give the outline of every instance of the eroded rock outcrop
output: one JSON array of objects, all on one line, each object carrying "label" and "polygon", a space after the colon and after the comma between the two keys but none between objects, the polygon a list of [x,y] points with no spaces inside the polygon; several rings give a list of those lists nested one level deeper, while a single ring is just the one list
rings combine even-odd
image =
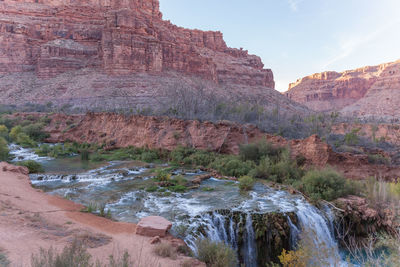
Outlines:
[{"label": "eroded rock outcrop", "polygon": [[182,28],[162,19],[158,0],[87,0],[83,1],[61,0],[2,0],[0,6],[0,103],[22,105],[28,102],[44,104],[50,102],[60,106],[64,105],[91,110],[113,110],[123,108],[153,107],[159,104],[160,92],[180,85],[196,91],[199,79],[204,87],[214,93],[228,98],[233,95],[240,99],[252,96],[265,106],[279,104],[282,109],[287,108],[292,111],[305,109],[287,100],[274,90],[274,80],[272,71],[264,68],[261,58],[248,54],[247,50],[228,48],[221,32],[193,30]]},{"label": "eroded rock outcrop", "polygon": [[348,196],[348,197],[335,200],[335,203],[342,211],[336,211],[337,215],[337,222],[338,228],[336,229],[339,239],[348,244],[353,244],[353,242],[362,243],[366,241],[370,237],[372,233],[386,232],[390,234],[395,234],[399,225],[396,221],[396,215],[390,207],[386,207],[383,203],[373,205],[367,201],[367,199],[356,196]]},{"label": "eroded rock outcrop", "polygon": [[295,101],[303,104],[317,111],[339,111],[346,115],[365,116],[369,117],[374,116],[386,118],[398,118],[400,112],[397,105],[400,99],[400,61],[383,64],[376,66],[370,66],[353,70],[346,71],[341,73],[337,72],[326,72],[314,74],[303,78],[289,85],[289,90],[285,93],[287,97]]}]

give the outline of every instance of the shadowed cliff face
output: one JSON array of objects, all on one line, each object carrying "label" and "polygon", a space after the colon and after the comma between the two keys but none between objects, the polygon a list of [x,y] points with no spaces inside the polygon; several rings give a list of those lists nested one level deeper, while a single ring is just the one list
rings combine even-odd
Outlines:
[{"label": "shadowed cliff face", "polygon": [[[275,85],[272,71],[265,68],[259,56],[250,55],[245,50],[228,48],[221,32],[193,30],[182,28],[162,19],[158,0],[26,0],[22,1],[4,0],[0,2],[0,86],[2,92],[0,103],[5,104],[45,103],[52,101],[56,104],[70,104],[83,107],[82,101],[88,105],[119,106],[144,106],[154,105],[153,99],[160,97],[159,91],[173,84],[182,84],[196,90],[191,81],[194,77],[203,80],[209,90],[223,89],[220,95],[253,95],[267,106],[287,101],[273,90]],[[114,99],[111,104],[103,104],[107,101],[101,98]],[[115,98],[131,99],[127,101]]]},{"label": "shadowed cliff face", "polygon": [[375,66],[346,71],[341,73],[335,72],[329,72],[319,73],[299,79],[297,82],[290,84],[286,96],[295,101],[303,104],[312,109],[319,111],[339,111],[346,115],[353,116],[374,116],[386,118],[398,117],[400,112],[397,106],[400,99],[400,61],[383,64]]},{"label": "shadowed cliff face", "polygon": [[[315,135],[299,140],[287,140],[282,137],[268,134],[263,132],[253,125],[242,125],[226,121],[222,121],[217,123],[175,119],[166,117],[139,116],[135,115],[132,116],[108,113],[90,113],[85,115],[67,115],[59,114],[49,115],[51,122],[45,129],[50,135],[48,142],[56,143],[69,141],[81,143],[88,143],[105,144],[108,149],[132,146],[172,150],[178,146],[186,146],[204,150],[230,154],[238,154],[240,145],[264,140],[278,146],[285,146],[289,147],[293,158],[300,156],[304,157],[306,166],[321,168],[332,166],[338,169],[348,178],[363,179],[374,176],[390,179],[400,176],[400,168],[370,164],[366,155],[359,155],[348,153],[335,153],[331,147]],[[24,118],[28,116],[45,116],[42,114],[21,113],[13,115],[13,117]]]}]

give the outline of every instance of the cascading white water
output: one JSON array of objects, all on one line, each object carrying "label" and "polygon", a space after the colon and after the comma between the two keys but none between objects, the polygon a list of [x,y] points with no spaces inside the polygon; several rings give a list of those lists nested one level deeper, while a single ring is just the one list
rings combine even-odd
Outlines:
[{"label": "cascading white water", "polygon": [[[329,226],[334,225],[332,221],[333,217],[329,216],[325,218],[320,210],[307,202],[298,200],[297,203],[297,212],[296,212],[300,225],[302,233],[302,237],[311,241],[306,245],[312,246],[311,250],[318,254],[319,257],[314,257],[314,265],[335,266],[347,266],[347,263],[341,259],[337,242],[334,236],[333,229]],[[325,207],[326,210],[330,212],[329,208]]]},{"label": "cascading white water", "polygon": [[[297,214],[299,225],[294,225],[288,216],[287,219],[290,229],[291,248],[293,249],[300,236],[309,234],[317,249],[313,250],[317,253],[323,248],[328,251],[327,257],[328,263],[322,266],[347,266],[340,258],[339,249],[333,233],[333,215],[329,208],[325,209],[326,219],[323,212],[308,203],[303,197],[291,195],[284,191],[275,190],[261,184],[256,184],[253,191],[247,196],[240,195],[237,188],[231,185],[225,185],[226,181],[211,179],[202,183],[206,186],[213,186],[219,189],[209,192],[198,190],[192,190],[184,194],[173,194],[167,197],[162,197],[140,190],[124,192],[116,200],[108,201],[106,191],[114,190],[112,196],[117,195],[118,182],[135,183],[135,175],[142,173],[144,169],[137,171],[124,170],[129,176],[124,178],[119,169],[111,165],[87,172],[62,175],[31,175],[32,182],[38,186],[57,185],[53,191],[64,194],[72,192],[76,200],[83,199],[91,201],[90,197],[97,197],[110,208],[116,217],[122,220],[135,222],[143,216],[160,215],[170,219],[177,225],[181,224],[191,228],[185,240],[192,249],[196,249],[195,241],[200,237],[206,237],[212,240],[228,244],[237,251],[241,251],[242,260],[250,267],[257,267],[257,251],[256,240],[251,215],[257,212],[264,214],[272,212],[293,212]],[[25,150],[13,146],[14,155],[24,159],[38,157],[32,150]],[[223,209],[233,212],[239,212],[245,214],[234,221],[230,212],[219,214],[216,210]],[[171,211],[180,215],[168,218]],[[238,234],[238,225],[241,225],[243,232]],[[200,226],[203,230],[202,234],[197,231]],[[73,188],[67,187],[71,183],[75,183]],[[117,185],[116,189],[109,185]],[[240,248],[237,243],[241,240]],[[147,178],[141,178],[142,182]],[[80,190],[76,189],[82,186]],[[45,158],[40,159],[49,160]]]},{"label": "cascading white water", "polygon": [[245,249],[244,258],[245,266],[254,267],[258,266],[257,265],[257,255],[256,242],[255,235],[253,227],[253,223],[250,212],[246,216],[246,225],[245,229],[246,229]]}]

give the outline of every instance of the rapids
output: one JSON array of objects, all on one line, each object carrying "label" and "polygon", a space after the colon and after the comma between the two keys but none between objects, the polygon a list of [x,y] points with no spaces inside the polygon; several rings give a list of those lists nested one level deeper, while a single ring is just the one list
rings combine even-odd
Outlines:
[{"label": "rapids", "polygon": [[[176,193],[163,189],[149,193],[145,189],[152,184],[152,171],[157,165],[134,162],[110,162],[103,166],[89,166],[76,157],[67,158],[63,160],[37,156],[32,150],[10,144],[11,154],[15,156],[14,161],[33,159],[41,162],[46,170],[45,174],[30,174],[32,185],[52,194],[62,196],[84,205],[89,205],[94,203],[104,205],[106,209],[110,210],[113,218],[121,221],[137,223],[143,217],[153,215],[162,216],[173,222],[172,233],[183,239],[196,254],[196,240],[201,237],[228,244],[237,251],[240,262],[249,267],[256,267],[267,260],[276,259],[276,255],[266,255],[275,251],[274,242],[268,239],[273,235],[286,238],[278,248],[294,249],[301,235],[310,238],[318,251],[327,251],[327,261],[329,266],[343,266],[347,265],[341,259],[338,247],[333,231],[333,215],[327,206],[321,210],[310,204],[301,196],[274,189],[260,183],[256,184],[250,193],[241,193],[234,182],[211,178],[203,182],[200,187],[183,193]],[[278,233],[273,229],[260,229],[260,222],[271,220],[275,215],[279,215],[283,230]],[[204,172],[189,172],[184,169],[174,171],[183,175],[189,180]]]}]

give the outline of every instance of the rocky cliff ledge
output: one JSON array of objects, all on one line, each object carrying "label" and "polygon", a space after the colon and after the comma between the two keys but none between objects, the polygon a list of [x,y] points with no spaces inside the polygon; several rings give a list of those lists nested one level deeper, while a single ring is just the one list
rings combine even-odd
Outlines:
[{"label": "rocky cliff ledge", "polygon": [[303,78],[289,85],[289,89],[286,93],[286,96],[295,101],[303,104],[317,111],[339,111],[345,115],[366,116],[374,116],[388,118],[398,117],[400,114],[400,110],[396,107],[400,100],[400,60],[392,63],[387,63],[376,66],[372,66],[346,71],[341,73],[335,72],[326,72],[314,74]]},{"label": "rocky cliff ledge", "polygon": [[128,106],[154,104],[151,100],[157,97],[160,88],[182,84],[194,77],[207,81],[207,87],[222,87],[232,91],[220,93],[224,95],[256,92],[268,103],[284,101],[274,90],[274,80],[272,71],[264,68],[261,58],[248,54],[247,50],[228,48],[221,32],[193,30],[178,27],[162,19],[158,0],[85,0],[81,1],[65,0],[1,0],[0,5],[0,75],[0,104],[46,103],[52,101],[57,104],[71,104],[76,106],[95,105],[104,107],[111,106]]}]

